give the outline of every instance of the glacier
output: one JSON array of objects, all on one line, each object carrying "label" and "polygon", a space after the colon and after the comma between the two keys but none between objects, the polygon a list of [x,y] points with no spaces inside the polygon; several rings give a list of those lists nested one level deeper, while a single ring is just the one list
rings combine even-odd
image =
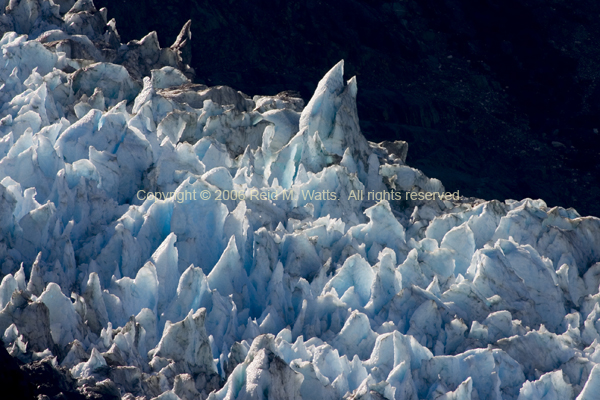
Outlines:
[{"label": "glacier", "polygon": [[[156,33],[122,45],[113,19],[107,22],[106,9],[97,10],[91,0],[1,0],[0,89],[0,332],[5,350],[23,365],[42,362],[72,379],[77,392],[86,398],[159,399],[576,399],[597,399],[600,386],[600,219],[533,199],[499,201],[460,197],[413,200],[407,193],[446,193],[442,182],[406,165],[406,142],[369,143],[361,133],[356,106],[357,78],[345,81],[343,60],[328,70],[308,103],[290,93],[252,97],[225,86],[209,87],[194,83],[190,63],[191,21],[185,25],[172,47],[160,48]],[[398,197],[376,201],[368,193],[399,193]]]}]

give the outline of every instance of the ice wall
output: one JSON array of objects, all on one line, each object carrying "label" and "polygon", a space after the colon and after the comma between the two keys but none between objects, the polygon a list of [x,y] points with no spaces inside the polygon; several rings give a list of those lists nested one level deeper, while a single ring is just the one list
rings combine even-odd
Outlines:
[{"label": "ice wall", "polygon": [[[405,143],[371,144],[361,135],[356,108],[357,79],[344,80],[343,60],[326,73],[308,104],[286,95],[249,97],[228,87],[208,87],[191,83],[192,71],[183,60],[192,35],[188,22],[173,46],[161,50],[155,34],[121,45],[114,20],[106,21],[106,10],[96,10],[91,1],[15,0],[7,4],[0,19],[2,57],[0,75],[0,335],[9,353],[26,363],[52,356],[72,374],[84,394],[108,385],[124,398],[197,399],[442,399],[593,399],[597,392],[600,356],[600,220],[560,207],[548,208],[543,200],[486,201],[446,195],[442,183],[405,164]],[[423,201],[409,194],[430,194]]]}]

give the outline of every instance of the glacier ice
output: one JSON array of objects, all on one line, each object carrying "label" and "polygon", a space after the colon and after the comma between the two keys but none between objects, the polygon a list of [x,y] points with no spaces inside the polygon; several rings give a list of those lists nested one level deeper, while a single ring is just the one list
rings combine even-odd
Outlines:
[{"label": "glacier ice", "polygon": [[[442,182],[406,165],[407,144],[402,142],[370,143],[361,135],[356,106],[357,80],[344,81],[343,60],[326,73],[308,104],[289,93],[251,97],[226,86],[209,87],[194,83],[190,60],[190,21],[170,48],[161,48],[155,33],[122,45],[114,21],[106,21],[106,10],[96,10],[91,0],[16,0],[2,3],[0,86],[0,333],[7,351],[25,364],[46,358],[70,372],[83,396],[109,392],[126,399],[484,399],[595,399],[600,391],[600,220],[560,207],[548,208],[543,200],[411,199],[407,192],[445,192]],[[385,191],[401,197],[374,198]]]}]

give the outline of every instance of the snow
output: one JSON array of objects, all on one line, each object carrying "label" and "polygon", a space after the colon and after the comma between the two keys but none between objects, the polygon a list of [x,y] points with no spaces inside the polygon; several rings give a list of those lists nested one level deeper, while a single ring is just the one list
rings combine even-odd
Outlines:
[{"label": "snow", "polygon": [[83,378],[88,377],[101,368],[107,366],[106,362],[102,355],[94,348],[92,351],[88,361],[79,363],[71,369],[71,373],[74,378]]},{"label": "snow", "polygon": [[576,400],[586,400],[593,399],[597,394],[600,389],[600,367],[596,364],[593,368],[585,385],[581,393],[577,396]]},{"label": "snow", "polygon": [[[183,62],[183,47],[192,39],[188,22],[173,46],[161,50],[155,32],[126,45],[120,44],[115,23],[89,1],[11,1],[1,20],[13,30],[0,38],[0,277],[0,333],[9,353],[26,363],[54,355],[83,387],[116,387],[122,395],[169,399],[356,398],[417,399],[593,399],[600,381],[600,220],[560,207],[549,208],[543,200],[410,199],[408,192],[446,193],[442,183],[411,167],[381,144],[367,142],[361,133],[356,107],[357,79],[344,80],[343,60],[324,75],[309,103],[286,95],[248,97],[227,86],[209,87],[192,83],[192,69]],[[401,198],[373,198],[383,192],[400,194]]]},{"label": "snow", "polygon": [[71,301],[62,293],[60,288],[56,283],[50,282],[45,290],[40,296],[38,301],[42,302],[48,308],[49,316],[50,328],[54,342],[62,346],[66,346],[67,344],[75,339],[82,339],[81,334],[81,329],[82,325]]},{"label": "snow", "polygon": [[216,373],[216,368],[213,362],[209,341],[204,325],[206,314],[206,309],[199,309],[194,314],[191,310],[188,314],[182,321],[175,323],[166,325],[161,339],[157,346],[149,353],[154,359],[161,358],[167,358],[176,363],[180,363],[182,370],[188,371],[197,375],[201,371],[205,373]]},{"label": "snow", "polygon": [[526,382],[523,386],[519,395],[519,400],[532,399],[552,398],[561,399],[573,398],[573,391],[571,385],[565,382],[562,371],[555,371],[542,375],[539,380],[532,382]]}]

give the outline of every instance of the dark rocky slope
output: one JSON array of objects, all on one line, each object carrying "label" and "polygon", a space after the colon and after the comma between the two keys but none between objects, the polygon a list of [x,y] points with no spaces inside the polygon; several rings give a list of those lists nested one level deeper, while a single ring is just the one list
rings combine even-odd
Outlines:
[{"label": "dark rocky slope", "polygon": [[359,83],[358,106],[362,130],[370,141],[401,139],[409,142],[408,163],[439,179],[451,190],[460,190],[461,194],[489,199],[541,197],[549,204],[575,208],[583,215],[600,215],[600,90],[595,79],[598,75],[600,27],[594,20],[600,15],[600,5],[592,1],[469,1],[465,0],[381,1],[240,1],[174,0],[167,3],[151,0],[141,2],[96,0],[96,7],[107,7],[109,18],[115,18],[122,42],[143,37],[148,31],[157,30],[162,47],[172,44],[185,21],[192,18],[192,63],[199,83],[228,85],[250,94],[273,94],[285,90],[297,90],[307,100],[322,74],[340,59],[346,59],[347,77],[356,75]]}]

